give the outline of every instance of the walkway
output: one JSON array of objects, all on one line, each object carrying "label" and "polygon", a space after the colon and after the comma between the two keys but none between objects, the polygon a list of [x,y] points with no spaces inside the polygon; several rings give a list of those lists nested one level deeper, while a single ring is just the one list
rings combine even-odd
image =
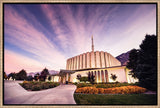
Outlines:
[{"label": "walkway", "polygon": [[50,89],[38,91],[28,91],[24,89],[18,84],[20,82],[14,81],[4,81],[4,104],[76,104],[74,100],[74,99],[73,95],[76,88],[76,86],[74,85],[61,85],[57,87]]}]

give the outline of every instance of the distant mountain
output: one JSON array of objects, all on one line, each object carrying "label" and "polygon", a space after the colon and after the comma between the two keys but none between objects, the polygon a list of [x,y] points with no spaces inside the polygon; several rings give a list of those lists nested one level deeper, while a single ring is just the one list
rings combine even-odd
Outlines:
[{"label": "distant mountain", "polygon": [[[41,72],[42,71],[38,72],[33,72],[27,73],[27,76],[32,76],[33,78],[35,74],[39,73],[40,75]],[[54,75],[59,73],[59,71],[51,70],[49,70],[50,75]]]},{"label": "distant mountain", "polygon": [[126,65],[128,61],[129,57],[129,55],[130,51],[129,51],[125,53],[123,53],[120,55],[116,57],[121,63],[121,65]]}]

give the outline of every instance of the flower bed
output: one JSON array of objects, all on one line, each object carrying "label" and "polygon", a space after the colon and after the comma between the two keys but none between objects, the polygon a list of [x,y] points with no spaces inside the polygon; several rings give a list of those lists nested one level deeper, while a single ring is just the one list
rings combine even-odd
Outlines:
[{"label": "flower bed", "polygon": [[133,83],[135,84],[131,83],[132,84],[127,83],[105,83],[97,84],[83,83],[78,83],[80,84],[76,84],[77,88],[86,87],[90,87],[103,88],[111,88],[125,86],[130,86],[137,85],[137,83]]},{"label": "flower bed", "polygon": [[146,89],[138,86],[121,86],[123,87],[108,88],[101,88],[91,87],[87,87],[77,88],[75,92],[75,93],[79,93],[92,94],[135,94],[142,93],[146,92]]},{"label": "flower bed", "polygon": [[49,82],[44,82],[30,81],[23,81],[25,82],[19,84],[24,88],[24,89],[34,91],[38,91],[39,90],[52,88],[56,87],[60,84],[59,83]]}]

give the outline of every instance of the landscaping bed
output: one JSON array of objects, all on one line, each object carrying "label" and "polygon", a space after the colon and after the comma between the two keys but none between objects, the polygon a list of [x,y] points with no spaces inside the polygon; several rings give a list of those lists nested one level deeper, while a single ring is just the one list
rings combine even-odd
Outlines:
[{"label": "landscaping bed", "polygon": [[129,86],[134,85],[132,86],[137,85],[139,84],[137,83],[129,83],[131,84],[127,83],[100,83],[96,84],[86,83],[80,83],[78,84],[74,84],[78,87],[76,88],[86,87],[90,87],[103,88],[111,88],[125,86]]},{"label": "landscaping bed", "polygon": [[97,94],[76,94],[75,92],[74,97],[74,98],[77,104],[80,105],[157,105],[157,95],[155,94],[126,94],[120,95],[122,94],[113,95]]},{"label": "landscaping bed", "polygon": [[122,87],[107,88],[101,88],[91,87],[87,87],[77,88],[75,92],[75,93],[79,93],[92,94],[134,94],[143,93],[147,91],[146,89],[138,86],[120,86]]},{"label": "landscaping bed", "polygon": [[53,88],[59,86],[59,83],[51,82],[43,82],[39,81],[41,82],[35,81],[22,81],[24,82],[19,84],[25,89],[29,91],[37,91],[45,89]]}]

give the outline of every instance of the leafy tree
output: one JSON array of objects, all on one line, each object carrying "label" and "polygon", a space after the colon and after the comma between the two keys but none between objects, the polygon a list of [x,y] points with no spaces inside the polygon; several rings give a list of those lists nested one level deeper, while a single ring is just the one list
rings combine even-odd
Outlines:
[{"label": "leafy tree", "polygon": [[79,79],[80,81],[81,76],[79,73],[77,76],[78,81]]},{"label": "leafy tree", "polygon": [[28,76],[27,77],[27,81],[32,81],[34,78],[30,75]]},{"label": "leafy tree", "polygon": [[88,81],[93,84],[95,81],[95,75],[94,77],[93,72],[88,72]]},{"label": "leafy tree", "polygon": [[38,74],[40,73],[38,73],[34,75],[34,80],[37,81],[38,81],[40,75]]},{"label": "leafy tree", "polygon": [[48,80],[51,81],[51,76],[50,77],[49,75]]},{"label": "leafy tree", "polygon": [[80,81],[84,81],[84,82],[88,81],[88,77],[82,77],[81,76]]},{"label": "leafy tree", "polygon": [[137,62],[138,64],[136,69],[138,80],[139,78],[140,85],[148,89],[153,90],[157,90],[157,36],[153,35],[146,35],[145,38],[140,46],[140,49]]},{"label": "leafy tree", "polygon": [[111,74],[111,79],[115,81],[117,78],[116,74]]},{"label": "leafy tree", "polygon": [[16,75],[16,80],[26,80],[27,78],[27,74],[25,70],[23,69],[18,73]]},{"label": "leafy tree", "polygon": [[4,78],[5,80],[9,78],[8,77],[6,73],[4,71]]},{"label": "leafy tree", "polygon": [[44,68],[46,69],[43,69],[42,73],[41,71],[40,79],[41,81],[45,81],[45,80],[47,76],[48,74],[49,76],[49,72],[48,69]]},{"label": "leafy tree", "polygon": [[11,76],[14,81],[16,78],[16,73],[14,71],[12,74],[11,72],[8,76],[9,79]]},{"label": "leafy tree", "polygon": [[129,62],[127,64],[127,68],[130,69],[131,69],[130,74],[131,75],[133,76],[131,77],[137,78],[136,68],[137,68],[138,54],[139,50],[133,49],[132,49],[129,54]]},{"label": "leafy tree", "polygon": [[137,77],[139,80],[140,87],[141,86],[151,90],[157,90],[157,36],[153,35],[146,35],[144,40],[142,42],[140,46],[140,48],[136,53],[136,50],[135,50],[131,53],[130,53],[129,57],[129,61],[127,65],[128,68],[132,70],[131,71],[132,76]]}]

